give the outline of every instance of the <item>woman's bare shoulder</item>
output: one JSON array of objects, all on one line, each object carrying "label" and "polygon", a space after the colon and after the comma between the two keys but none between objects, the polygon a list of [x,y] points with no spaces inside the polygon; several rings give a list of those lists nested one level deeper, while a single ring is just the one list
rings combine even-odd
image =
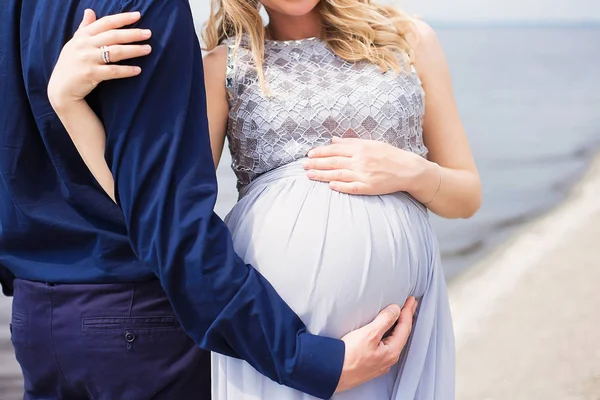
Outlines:
[{"label": "woman's bare shoulder", "polygon": [[434,29],[426,22],[420,19],[413,19],[414,30],[414,34],[409,36],[409,41],[417,56],[421,55],[425,55],[442,51],[440,42]]},{"label": "woman's bare shoulder", "polygon": [[428,75],[442,73],[448,67],[443,49],[435,31],[431,26],[424,21],[419,19],[414,19],[414,34],[410,36],[409,41],[414,51],[415,61],[415,66],[421,78],[427,78]]},{"label": "woman's bare shoulder", "polygon": [[203,58],[204,70],[205,76],[215,80],[222,76],[223,84],[225,78],[227,61],[228,49],[226,45],[223,44],[216,47],[210,51],[206,53]]}]

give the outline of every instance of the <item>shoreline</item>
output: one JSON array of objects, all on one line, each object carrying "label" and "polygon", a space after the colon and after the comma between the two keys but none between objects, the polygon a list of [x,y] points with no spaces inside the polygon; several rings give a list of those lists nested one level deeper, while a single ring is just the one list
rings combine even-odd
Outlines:
[{"label": "shoreline", "polygon": [[477,326],[484,324],[495,301],[512,289],[521,276],[536,267],[536,263],[551,249],[573,232],[595,213],[600,211],[600,151],[589,159],[585,171],[579,180],[569,191],[564,200],[536,218],[523,224],[512,236],[452,279],[448,284],[450,300],[453,317],[457,351],[471,337],[477,333]]},{"label": "shoreline", "polygon": [[456,338],[457,400],[501,399],[524,400],[538,399],[555,400],[600,400],[600,351],[596,335],[600,327],[600,293],[597,289],[597,283],[600,279],[600,266],[598,242],[600,235],[600,153],[592,159],[582,180],[574,186],[566,200],[537,220],[525,226],[502,246],[480,261],[449,285],[449,291]]},{"label": "shoreline", "polygon": [[[464,351],[469,352],[467,344],[480,338],[482,330],[490,325],[494,311],[503,305],[503,297],[511,294],[522,278],[536,269],[545,256],[567,238],[571,236],[594,215],[600,215],[600,151],[588,160],[586,171],[577,183],[573,185],[565,199],[546,212],[520,227],[508,239],[450,280],[448,286],[455,331],[457,355]],[[8,328],[10,309],[10,298],[0,297],[0,392],[3,400],[17,399],[22,396],[20,371],[15,361]]]}]

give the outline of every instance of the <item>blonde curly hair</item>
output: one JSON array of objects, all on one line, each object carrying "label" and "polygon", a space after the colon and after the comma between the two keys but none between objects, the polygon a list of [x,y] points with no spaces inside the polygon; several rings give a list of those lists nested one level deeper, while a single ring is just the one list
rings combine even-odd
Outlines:
[{"label": "blonde curly hair", "polygon": [[[349,62],[366,61],[380,66],[382,70],[391,69],[398,72],[404,67],[397,58],[398,52],[405,54],[411,64],[413,60],[413,51],[407,39],[408,35],[414,31],[414,25],[411,16],[394,7],[375,3],[370,0],[320,0],[317,6],[321,16],[323,25],[322,38],[337,56]],[[211,9],[210,16],[203,29],[202,36],[206,51],[211,51],[227,39],[235,37],[235,49],[239,46],[243,34],[247,35],[250,41],[250,47],[256,67],[260,85],[265,89],[265,80],[263,68],[264,54],[264,43],[267,33],[260,14],[261,2],[254,0],[211,0]]]}]

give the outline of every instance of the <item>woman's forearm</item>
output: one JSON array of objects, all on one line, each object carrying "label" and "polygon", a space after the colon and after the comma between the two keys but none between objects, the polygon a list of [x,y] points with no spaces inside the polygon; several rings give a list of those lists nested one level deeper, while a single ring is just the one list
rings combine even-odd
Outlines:
[{"label": "woman's forearm", "polygon": [[98,117],[85,101],[80,101],[62,105],[54,108],[57,114],[71,138],[76,148],[87,166],[104,191],[114,200],[114,180],[111,172],[105,160],[104,155],[106,144],[106,135],[104,127]]},{"label": "woman's forearm", "polygon": [[481,189],[481,184],[478,174],[468,171],[441,167],[432,162],[423,159],[423,167],[418,175],[414,180],[414,185],[408,192],[418,200],[425,204],[432,212],[446,218],[469,218],[479,209],[482,200]]}]

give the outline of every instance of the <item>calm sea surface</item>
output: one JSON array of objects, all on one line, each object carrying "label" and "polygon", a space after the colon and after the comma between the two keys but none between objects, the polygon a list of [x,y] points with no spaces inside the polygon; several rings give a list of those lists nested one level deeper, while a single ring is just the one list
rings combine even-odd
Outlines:
[{"label": "calm sea surface", "polygon": [[[600,146],[600,28],[531,28],[499,27],[453,28],[435,27],[450,64],[457,101],[480,171],[484,188],[484,203],[479,213],[470,220],[445,220],[432,215],[432,220],[440,241],[447,276],[451,278],[504,240],[521,224],[545,211],[562,200],[570,188],[580,177],[590,157]],[[236,201],[235,180],[229,166],[230,158],[226,155],[218,171],[220,193],[217,208],[218,215],[225,216]]]}]

